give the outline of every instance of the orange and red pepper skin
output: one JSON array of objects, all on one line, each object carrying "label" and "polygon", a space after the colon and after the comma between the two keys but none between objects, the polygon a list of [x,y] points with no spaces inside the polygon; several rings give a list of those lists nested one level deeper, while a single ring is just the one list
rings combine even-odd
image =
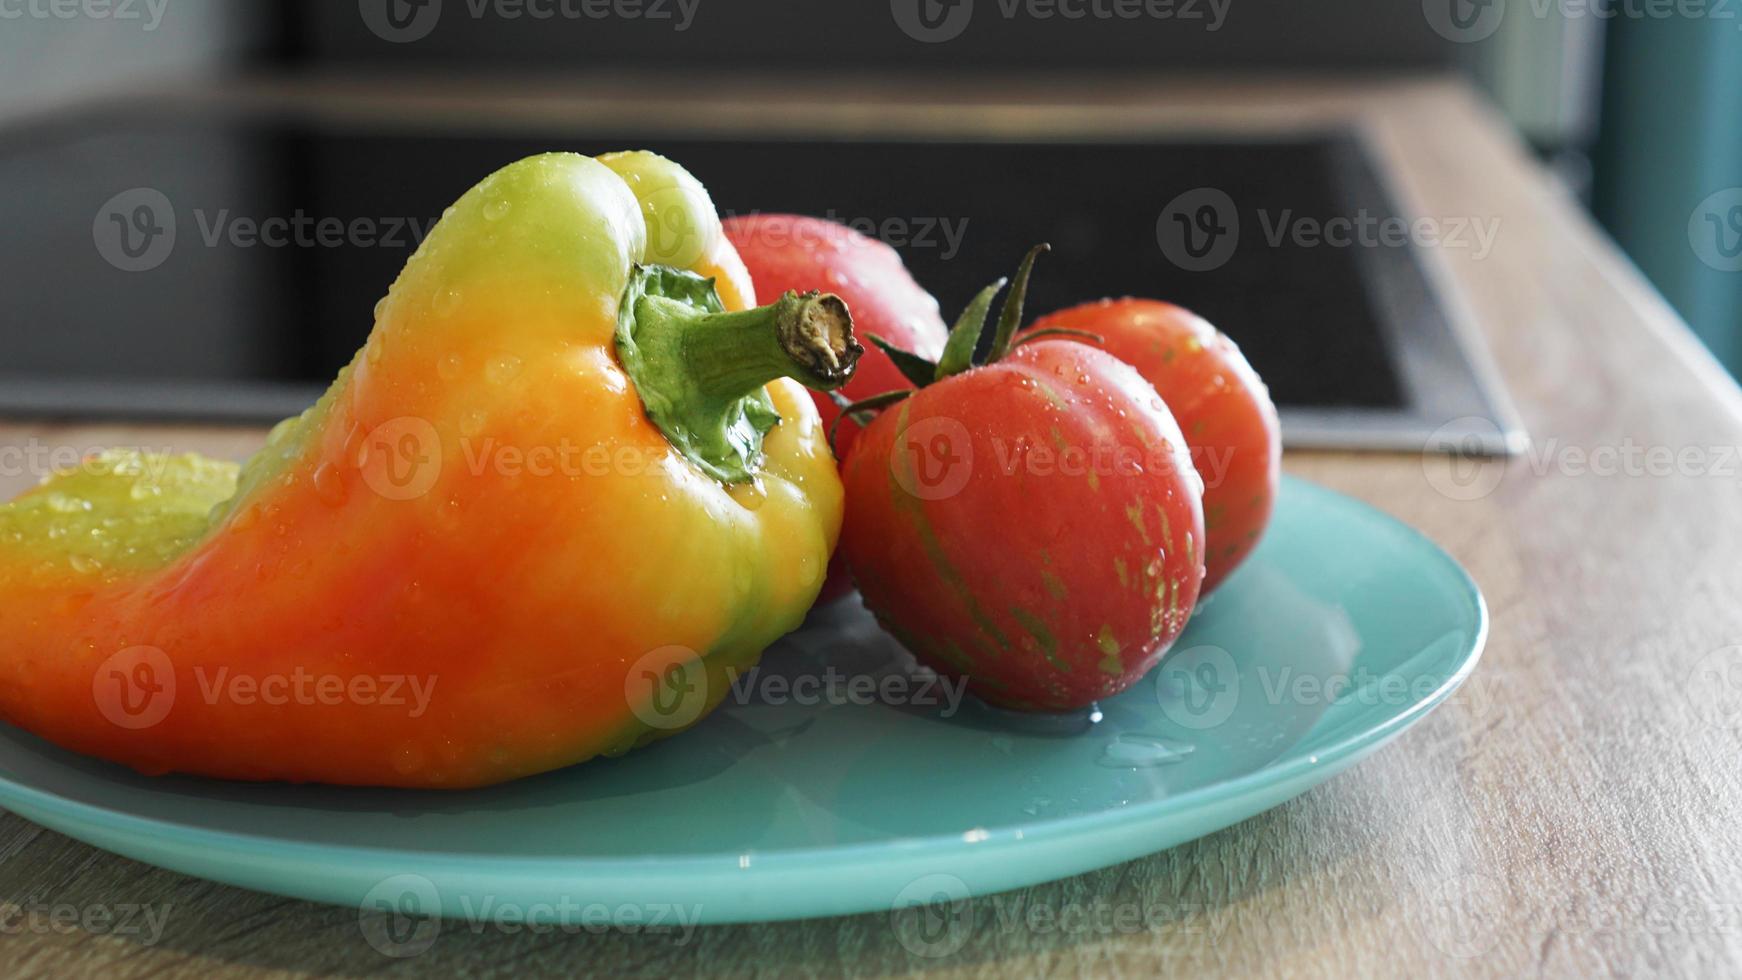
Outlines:
[{"label": "orange and red pepper skin", "polygon": [[[933,360],[941,354],[948,333],[936,300],[912,278],[895,249],[885,243],[840,223],[813,217],[773,213],[729,217],[722,226],[746,265],[757,288],[765,294],[823,289],[839,295],[852,309],[855,331],[862,337],[874,336],[903,349]],[[884,351],[869,345],[854,377],[841,393],[852,401],[911,386]],[[834,446],[841,459],[848,455],[861,427],[850,418],[835,426],[841,408],[826,394],[812,393],[824,424],[835,432]],[[831,567],[818,602],[825,603],[849,593],[852,583],[838,554]]]},{"label": "orange and red pepper skin", "polygon": [[744,392],[779,413],[752,459],[755,479],[727,484],[700,469],[653,422],[619,353],[620,301],[644,264],[712,276],[726,310],[750,308],[754,291],[700,184],[675,164],[645,152],[596,158],[554,153],[511,164],[470,190],[446,213],[379,305],[370,341],[312,410],[276,429],[266,449],[245,465],[117,452],[97,457],[0,509],[0,716],[62,746],[155,773],[177,772],[236,779],[451,788],[486,785],[626,750],[690,726],[727,694],[727,678],[801,621],[820,585],[841,524],[842,490],[824,431],[807,391],[784,378]]},{"label": "orange and red pepper skin", "polygon": [[1217,588],[1254,550],[1269,522],[1281,481],[1281,436],[1278,416],[1265,385],[1233,341],[1205,320],[1177,305],[1151,300],[1126,298],[1102,300],[1055,312],[1036,321],[1029,331],[1064,328],[1096,335],[1088,340],[1136,368],[1159,392],[1177,420],[1205,483],[1204,504],[1207,537],[1205,595]]},{"label": "orange and red pepper skin", "polygon": [[1178,427],[1152,387],[1133,369],[1104,352],[1071,341],[1037,340],[992,363],[944,378],[886,409],[866,429],[844,467],[848,512],[842,547],[868,608],[912,653],[946,676],[967,678],[970,689],[987,702],[1023,710],[1066,711],[1127,689],[1156,664],[1184,627],[1197,599],[1203,573],[1201,487]]}]

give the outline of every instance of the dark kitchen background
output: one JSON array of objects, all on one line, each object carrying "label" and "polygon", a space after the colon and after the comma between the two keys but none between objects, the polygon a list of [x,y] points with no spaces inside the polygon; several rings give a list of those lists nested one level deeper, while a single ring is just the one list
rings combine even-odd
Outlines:
[{"label": "dark kitchen background", "polygon": [[[0,388],[63,387],[99,404],[114,378],[254,385],[290,405],[351,355],[368,327],[367,312],[411,247],[180,250],[153,276],[116,275],[91,248],[90,197],[148,186],[176,201],[181,237],[223,242],[236,215],[394,216],[424,221],[486,171],[526,151],[654,145],[703,175],[723,211],[790,209],[876,220],[899,197],[904,215],[934,217],[927,247],[903,249],[913,270],[952,310],[1042,233],[1061,246],[1037,286],[1037,309],[1097,292],[1152,292],[1196,306],[1240,339],[1285,404],[1338,410],[1391,405],[1417,398],[1396,337],[1418,319],[1444,318],[1414,258],[1383,268],[1331,250],[1247,250],[1210,278],[1181,273],[1155,251],[1155,205],[1130,206],[1132,185],[1188,189],[1210,174],[1245,203],[1333,216],[1361,199],[1383,212],[1395,206],[1348,134],[1323,134],[1254,149],[1203,140],[1172,146],[1102,133],[1094,149],[941,138],[864,140],[845,164],[828,162],[830,138],[689,133],[633,118],[578,131],[471,115],[465,133],[394,120],[336,122],[222,110],[224,92],[264,80],[324,92],[425,92],[432,99],[488,92],[508,114],[517,94],[656,84],[663,92],[734,84],[861,86],[869,102],[887,85],[948,97],[959,88],[1018,78],[1028,93],[1058,86],[1165,87],[1192,79],[1396,79],[1456,71],[1472,79],[1545,162],[1565,193],[1581,198],[1733,370],[1742,362],[1742,280],[1691,248],[1687,217],[1708,195],[1742,183],[1742,121],[1721,112],[1717,97],[1742,85],[1742,33],[1709,17],[1605,17],[1580,7],[1498,0],[1173,0],[867,0],[848,4],[766,0],[383,0],[233,4],[216,0],[104,0],[56,8],[41,0],[15,0],[0,19],[0,275],[8,309],[0,313]],[[950,216],[973,216],[976,228],[949,247]],[[1164,16],[1096,16],[1100,9],[1163,11]],[[794,179],[829,166],[832,180]]]}]

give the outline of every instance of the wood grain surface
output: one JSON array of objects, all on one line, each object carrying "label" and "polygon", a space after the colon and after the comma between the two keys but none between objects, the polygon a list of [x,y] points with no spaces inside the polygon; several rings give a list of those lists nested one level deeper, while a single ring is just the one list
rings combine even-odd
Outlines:
[{"label": "wood grain surface", "polygon": [[[1734,975],[1742,971],[1742,764],[1742,501],[1742,397],[1672,313],[1475,97],[1453,81],[1401,80],[1360,84],[1161,84],[1122,80],[1089,89],[752,87],[700,96],[551,84],[536,91],[469,87],[467,110],[500,118],[619,111],[634,97],[704,120],[729,120],[777,100],[780,118],[1057,132],[1100,113],[1131,126],[1273,128],[1344,118],[1362,121],[1392,169],[1408,212],[1428,217],[1499,219],[1493,251],[1432,250],[1470,310],[1535,442],[1525,458],[1453,472],[1444,460],[1407,455],[1290,454],[1288,470],[1364,499],[1424,530],[1470,569],[1490,600],[1494,623],[1486,657],[1464,692],[1391,746],[1295,801],[1203,840],[1121,866],[969,904],[962,948],[935,959],[910,951],[886,915],[699,930],[692,935],[509,933],[449,923],[421,956],[388,959],[367,943],[355,911],[218,886],[119,858],[8,815],[0,817],[0,976],[330,974],[502,975],[575,974],[1009,977],[1021,975],[1141,976]],[[242,458],[261,440],[258,431],[0,423],[0,450],[147,444]],[[451,93],[360,87],[338,82],[237,85],[235,98],[372,115],[444,111]],[[14,464],[0,480],[7,497],[37,476]]]}]

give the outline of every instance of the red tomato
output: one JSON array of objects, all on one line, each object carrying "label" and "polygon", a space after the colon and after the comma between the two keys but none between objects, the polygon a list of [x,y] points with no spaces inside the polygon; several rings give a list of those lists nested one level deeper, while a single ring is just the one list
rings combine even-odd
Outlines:
[{"label": "red tomato", "polygon": [[1205,527],[1207,532],[1205,594],[1209,594],[1251,553],[1269,521],[1281,477],[1281,447],[1278,417],[1266,387],[1234,343],[1202,318],[1179,306],[1151,300],[1127,298],[1104,300],[1056,312],[1037,321],[1030,329],[1068,328],[1099,335],[1104,349],[1133,367],[1158,390],[1183,431],[1204,484]]},{"label": "red tomato", "polygon": [[[725,220],[724,231],[749,270],[758,295],[773,297],[787,291],[819,290],[833,293],[845,300],[853,316],[855,333],[863,339],[872,334],[902,349],[933,359],[941,353],[948,332],[935,299],[915,282],[892,247],[841,224],[817,218],[782,214],[754,214]],[[855,375],[841,393],[854,401],[892,390],[912,387],[885,353],[867,341]],[[847,593],[851,583],[838,557],[832,561],[818,603],[826,603]],[[839,426],[836,450],[844,460],[861,428],[850,419]],[[841,410],[825,393],[811,392],[826,426],[833,425]]]},{"label": "red tomato", "polygon": [[1020,710],[1073,710],[1128,688],[1155,665],[1183,628],[1196,603],[1203,574],[1201,486],[1174,420],[1152,387],[1130,367],[1091,347],[1068,341],[1036,341],[1000,360],[939,381],[888,409],[870,424],[844,466],[847,512],[842,548],[867,604],[884,626],[922,660],[946,676],[962,677],[983,700]]}]

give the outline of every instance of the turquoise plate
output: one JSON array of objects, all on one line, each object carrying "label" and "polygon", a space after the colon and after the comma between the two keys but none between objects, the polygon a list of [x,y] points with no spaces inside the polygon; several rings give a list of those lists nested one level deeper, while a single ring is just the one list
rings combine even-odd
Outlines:
[{"label": "turquoise plate", "polygon": [[689,734],[629,755],[486,790],[444,793],[222,783],[188,778],[151,778],[60,751],[24,733],[0,725],[0,804],[41,824],[114,852],[200,877],[315,900],[471,919],[524,916],[551,921],[721,923],[858,913],[1017,888],[1151,854],[1243,820],[1304,792],[1399,734],[1447,697],[1473,669],[1487,633],[1481,594],[1457,564],[1409,527],[1342,495],[1290,478],[1262,548],[1201,610],[1168,659],[1138,685],[1089,714],[1039,721],[963,702],[911,666],[854,601],[839,603],[772,650],[727,705]]}]

